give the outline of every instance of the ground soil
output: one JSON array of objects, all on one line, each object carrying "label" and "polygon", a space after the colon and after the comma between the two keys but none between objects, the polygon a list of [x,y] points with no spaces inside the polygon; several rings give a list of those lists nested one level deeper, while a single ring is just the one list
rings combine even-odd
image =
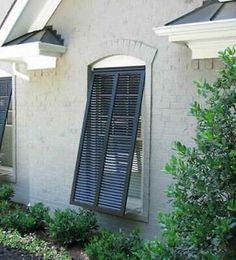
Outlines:
[{"label": "ground soil", "polygon": [[80,248],[76,246],[72,247],[68,249],[67,249],[69,253],[69,254],[72,258],[74,260],[89,260],[89,259],[81,249],[82,248]]},{"label": "ground soil", "polygon": [[[40,259],[42,258],[31,255],[30,255],[22,251],[16,249],[12,249],[1,246],[0,247],[0,260],[42,260]],[[68,252],[72,259],[75,260],[87,260],[89,259],[79,247],[72,247],[68,249]]]},{"label": "ground soil", "polygon": [[19,250],[11,249],[4,247],[0,246],[0,260],[40,260],[41,258],[34,256],[28,254],[24,252]]},{"label": "ground soil", "polygon": [[[87,260],[89,259],[81,248],[80,246],[73,245],[75,246],[72,246],[65,248],[67,252],[68,252],[72,259],[73,260]],[[48,236],[47,232],[43,231],[38,231],[37,234],[38,238],[39,237],[50,244],[51,245],[60,248],[60,245],[56,243],[48,237]]]},{"label": "ground soil", "polygon": [[[28,254],[27,253],[16,249],[12,249],[1,246],[0,247],[0,260],[41,260],[41,258]],[[73,260],[89,260],[89,259],[80,248],[75,246],[68,249],[67,250],[72,259]]]}]

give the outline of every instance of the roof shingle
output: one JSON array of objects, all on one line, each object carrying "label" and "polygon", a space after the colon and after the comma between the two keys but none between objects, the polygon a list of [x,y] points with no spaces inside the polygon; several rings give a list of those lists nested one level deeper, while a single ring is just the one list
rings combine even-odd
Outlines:
[{"label": "roof shingle", "polygon": [[208,1],[204,1],[203,5],[200,7],[166,24],[166,26],[193,23],[222,20],[236,18],[236,1],[220,2],[217,0],[206,0]]},{"label": "roof shingle", "polygon": [[62,36],[58,35],[56,30],[53,30],[52,26],[48,26],[44,28],[44,29],[36,31],[31,32],[23,35],[11,41],[4,43],[3,46],[9,46],[21,44],[25,43],[36,42],[42,42],[57,45],[59,45],[63,46],[64,44],[64,40],[60,37]]}]

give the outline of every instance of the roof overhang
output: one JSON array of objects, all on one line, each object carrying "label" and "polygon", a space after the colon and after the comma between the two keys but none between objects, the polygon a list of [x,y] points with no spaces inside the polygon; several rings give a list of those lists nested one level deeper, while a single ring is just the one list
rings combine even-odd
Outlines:
[{"label": "roof overhang", "polygon": [[28,70],[41,69],[49,69],[56,68],[56,62],[57,58],[61,56],[66,50],[66,47],[57,45],[40,42],[31,42],[33,43],[28,43],[3,47],[0,48],[0,60],[13,62],[14,63],[22,62],[26,64]]},{"label": "roof overhang", "polygon": [[45,27],[48,21],[62,0],[42,0],[38,1],[34,0],[17,0],[11,10],[1,28],[0,33],[0,46],[5,42],[11,40],[29,32],[42,29]]},{"label": "roof overhang", "polygon": [[48,69],[55,68],[57,59],[59,57],[66,51],[66,47],[55,44],[50,44],[40,41],[13,45],[11,46],[2,46],[4,43],[9,42],[28,33],[42,29],[46,26],[48,21],[62,0],[42,0],[38,1],[34,0],[15,0],[0,29],[0,47],[0,60],[5,61],[12,62],[13,64],[22,63],[22,62],[26,64],[28,70],[39,69]]},{"label": "roof overhang", "polygon": [[205,22],[193,23],[176,25],[172,25],[154,28],[155,33],[160,36],[168,36],[169,41],[177,43],[183,43],[187,45],[192,51],[192,58],[195,59],[218,58],[218,53],[228,47],[232,46],[236,44],[236,19],[228,19],[226,20],[211,21]]}]

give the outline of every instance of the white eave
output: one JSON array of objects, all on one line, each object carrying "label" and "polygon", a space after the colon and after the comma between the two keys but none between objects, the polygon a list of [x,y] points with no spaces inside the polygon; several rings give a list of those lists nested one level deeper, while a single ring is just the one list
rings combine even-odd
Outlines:
[{"label": "white eave", "polygon": [[192,58],[195,59],[218,58],[218,52],[223,50],[227,47],[232,46],[236,44],[236,19],[228,19],[226,20],[222,20],[205,22],[193,23],[178,25],[172,25],[161,27],[154,28],[155,33],[160,36],[167,36],[170,42],[183,43],[187,45],[192,51]]},{"label": "white eave", "polygon": [[28,70],[41,69],[50,69],[56,67],[56,62],[57,58],[61,56],[67,49],[63,46],[57,45],[40,42],[34,42],[30,43],[26,43],[22,44],[3,47],[0,48],[0,60],[5,61],[9,61],[15,63],[22,62],[26,64]]}]

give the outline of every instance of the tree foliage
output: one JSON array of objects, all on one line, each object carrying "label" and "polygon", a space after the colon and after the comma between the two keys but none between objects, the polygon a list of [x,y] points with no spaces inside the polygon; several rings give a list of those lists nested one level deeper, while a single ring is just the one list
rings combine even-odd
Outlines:
[{"label": "tree foliage", "polygon": [[195,101],[191,108],[191,113],[197,120],[197,131],[195,141],[195,147],[187,147],[180,142],[176,143],[175,148],[176,152],[164,169],[175,178],[175,183],[169,187],[167,194],[171,201],[173,206],[173,212],[165,214],[159,214],[159,219],[163,229],[164,241],[152,244],[150,251],[164,258],[179,259],[235,259],[236,255],[236,57],[236,52],[234,48],[228,48],[224,52],[220,53],[220,57],[224,64],[224,68],[219,72],[218,79],[212,84],[205,82],[196,82],[198,94],[204,98],[204,106]]}]

